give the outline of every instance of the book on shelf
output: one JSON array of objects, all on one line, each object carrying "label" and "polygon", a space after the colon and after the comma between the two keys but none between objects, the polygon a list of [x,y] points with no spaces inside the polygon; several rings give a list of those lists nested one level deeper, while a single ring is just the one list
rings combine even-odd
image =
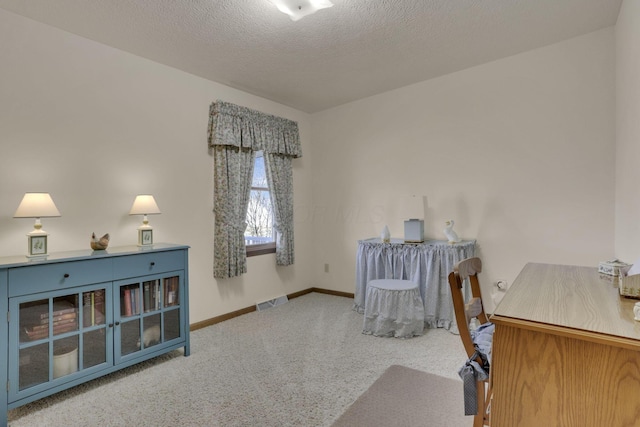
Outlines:
[{"label": "book on shelf", "polygon": [[[54,318],[57,316],[62,316],[67,314],[74,313],[75,315],[77,308],[74,306],[62,309],[54,310],[53,313]],[[49,312],[47,311],[40,314],[41,319],[47,319],[48,321],[49,316]]]},{"label": "book on shelf", "polygon": [[138,287],[136,287],[131,289],[131,311],[132,315],[136,315],[139,314],[139,304],[140,306],[139,291],[140,291]]},{"label": "book on shelf", "polygon": [[94,299],[92,307],[93,325],[100,324],[105,324],[105,289],[99,289],[94,292]]},{"label": "book on shelf", "polygon": [[[26,334],[28,338],[32,340],[45,338],[49,336],[49,324],[44,324],[24,328]],[[65,319],[59,322],[54,322],[52,326],[54,335],[72,331],[77,330],[77,321],[76,317],[71,319]]]},{"label": "book on shelf", "polygon": [[153,282],[145,282],[143,283],[144,305],[144,312],[148,312],[152,310],[151,301],[151,286]]},{"label": "book on shelf", "polygon": [[[69,319],[64,319],[56,321],[53,323],[54,329],[59,326],[64,325],[71,324],[75,324],[76,322],[76,318],[67,318]],[[41,330],[48,330],[49,326],[48,322],[39,325],[35,325],[30,327],[27,328],[34,331]]]},{"label": "book on shelf", "polygon": [[132,314],[131,295],[131,291],[128,287],[123,290],[124,296],[124,315],[127,316],[131,316]]},{"label": "book on shelf", "polygon": [[149,282],[144,282],[143,285],[143,311],[145,312],[149,311],[150,298],[149,295],[150,290],[150,286]]},{"label": "book on shelf", "polygon": [[94,291],[83,293],[83,323],[85,327],[103,324],[105,319],[104,312],[104,307],[105,289],[99,289]]},{"label": "book on shelf", "polygon": [[[69,313],[58,315],[54,315],[52,319],[54,323],[64,320],[70,319],[74,319],[75,320],[77,316],[77,312],[72,312],[74,313]],[[49,323],[49,320],[50,319],[46,318],[42,320],[42,324],[46,324]]]},{"label": "book on shelf", "polygon": [[143,285],[144,312],[148,312],[157,310],[160,308],[159,304],[160,286],[159,281],[156,280],[152,281],[144,282]]},{"label": "book on shelf", "polygon": [[135,303],[133,309],[134,314],[139,314],[140,312],[141,301],[140,294],[140,288],[136,287],[134,290],[135,299],[134,297]]},{"label": "book on shelf", "polygon": [[121,302],[121,309],[125,316],[139,315],[140,311],[140,306],[141,302],[140,295],[140,288],[138,287],[128,286],[123,289],[121,294],[123,298]]},{"label": "book on shelf", "polygon": [[164,291],[164,307],[172,306],[178,304],[178,296],[179,276],[172,276],[174,277],[165,278],[164,281],[165,288]]},{"label": "book on shelf", "polygon": [[[25,332],[28,338],[31,340],[46,338],[49,336],[49,327],[42,329],[25,328]],[[56,335],[68,332],[77,330],[77,324],[74,322],[69,324],[61,325],[57,326],[53,328],[53,334]]]},{"label": "book on shelf", "polygon": [[92,325],[91,318],[92,295],[92,292],[86,292],[84,293],[83,294],[83,325],[86,327]]}]

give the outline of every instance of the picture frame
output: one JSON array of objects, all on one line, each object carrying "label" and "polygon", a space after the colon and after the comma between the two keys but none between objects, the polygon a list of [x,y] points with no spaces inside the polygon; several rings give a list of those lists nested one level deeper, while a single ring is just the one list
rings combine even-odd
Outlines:
[{"label": "picture frame", "polygon": [[28,242],[29,250],[29,256],[47,256],[47,235],[42,235],[40,236],[29,236]]},{"label": "picture frame", "polygon": [[151,229],[141,229],[143,230],[139,230],[139,234],[138,238],[139,242],[138,244],[141,246],[148,246],[153,244],[153,230]]}]

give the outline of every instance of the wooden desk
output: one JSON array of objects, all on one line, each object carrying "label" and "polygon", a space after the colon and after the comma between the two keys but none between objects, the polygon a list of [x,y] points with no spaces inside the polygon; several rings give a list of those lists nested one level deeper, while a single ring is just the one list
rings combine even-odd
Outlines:
[{"label": "wooden desk", "polygon": [[491,319],[496,325],[493,342],[492,375],[494,393],[491,410],[492,427],[541,426],[576,426],[583,427],[640,426],[640,323],[633,320],[633,306],[635,302],[619,296],[617,288],[609,281],[599,275],[596,268],[538,264],[527,264],[501,302]]}]

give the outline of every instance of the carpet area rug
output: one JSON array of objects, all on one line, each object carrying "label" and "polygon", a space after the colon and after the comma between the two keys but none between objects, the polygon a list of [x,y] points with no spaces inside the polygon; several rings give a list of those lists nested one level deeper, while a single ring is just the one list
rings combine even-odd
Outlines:
[{"label": "carpet area rug", "polygon": [[464,416],[463,389],[462,382],[446,378],[398,365],[391,365],[336,421],[332,427],[415,427],[419,426],[434,427],[468,427],[473,425],[473,416]]}]

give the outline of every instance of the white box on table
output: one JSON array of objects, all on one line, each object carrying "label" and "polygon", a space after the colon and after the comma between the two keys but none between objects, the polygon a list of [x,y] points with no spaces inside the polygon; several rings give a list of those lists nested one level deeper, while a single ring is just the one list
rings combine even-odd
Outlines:
[{"label": "white box on table", "polygon": [[408,243],[420,243],[424,241],[424,221],[417,219],[411,219],[404,221],[404,241]]},{"label": "white box on table", "polygon": [[627,297],[636,298],[640,299],[640,274],[628,276],[621,275],[618,277],[619,281],[618,283],[619,291],[620,295]]},{"label": "white box on table", "polygon": [[598,272],[609,275],[614,276],[620,276],[620,269],[631,265],[616,259],[608,261],[603,261],[599,263]]}]

